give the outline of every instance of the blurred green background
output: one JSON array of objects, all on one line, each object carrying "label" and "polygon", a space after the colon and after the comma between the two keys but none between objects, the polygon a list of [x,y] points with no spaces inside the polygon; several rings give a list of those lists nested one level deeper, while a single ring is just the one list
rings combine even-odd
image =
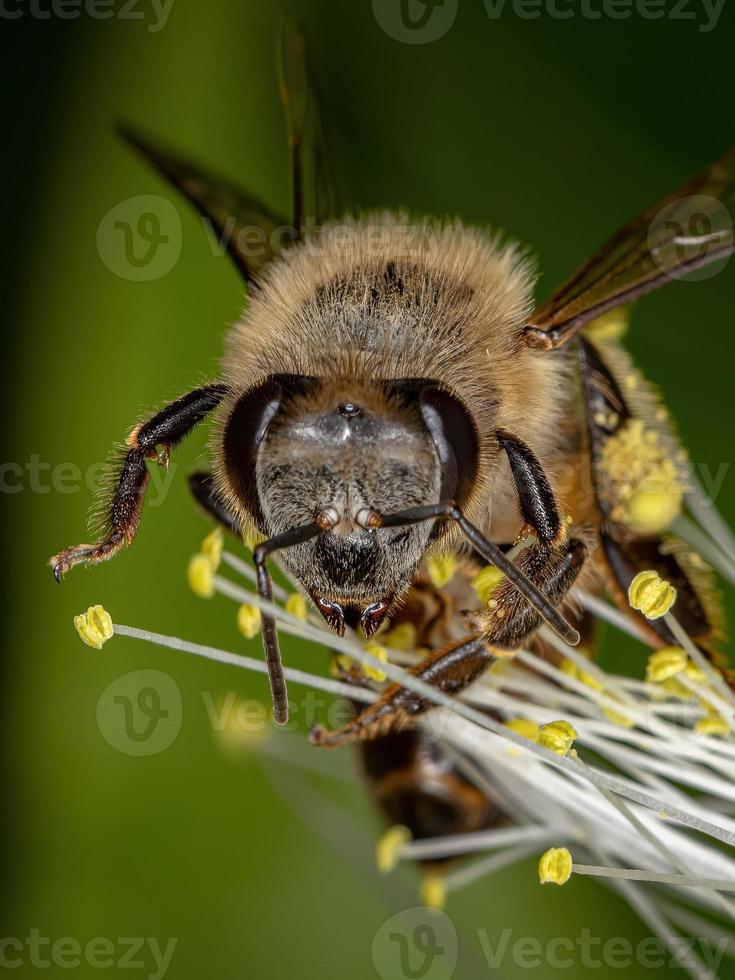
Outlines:
[{"label": "blurred green background", "polygon": [[[171,978],[375,977],[372,939],[390,914],[416,903],[416,879],[408,869],[382,880],[374,869],[372,848],[379,824],[358,785],[348,752],[321,756],[294,733],[256,740],[218,733],[206,707],[266,697],[263,678],[119,638],[97,653],[81,645],[71,625],[72,615],[99,601],[121,622],[243,651],[228,600],[197,601],[185,583],[186,562],[209,527],[188,498],[184,476],[207,454],[204,428],[181,448],[163,508],[148,505],[135,549],[94,571],[72,573],[59,589],[44,562],[58,548],[82,539],[91,494],[80,478],[127,432],[137,413],[216,373],[224,331],[243,305],[240,281],[227,259],[215,255],[199,221],[112,134],[116,117],[137,121],[244,182],[274,206],[288,209],[288,161],[273,58],[279,18],[288,9],[305,22],[323,98],[323,110],[343,199],[350,207],[402,206],[506,229],[539,255],[543,296],[621,222],[678,184],[733,142],[732,2],[712,31],[692,0],[693,20],[519,18],[509,10],[492,20],[481,2],[462,1],[450,31],[430,44],[406,44],[385,32],[368,3],[175,0],[163,28],[142,0],[136,7],[147,19],[34,17],[2,18],[4,127],[5,441],[6,566],[3,670],[3,936],[92,937],[179,937],[167,974]],[[715,473],[733,460],[732,400],[735,263],[701,284],[674,284],[639,305],[629,343],[640,364],[664,390],[694,459]],[[497,944],[505,927],[518,937],[626,936],[634,943],[650,933],[619,900],[593,882],[576,879],[562,890],[540,889],[530,860],[453,896],[449,909],[460,937],[457,977],[586,976],[585,967],[524,969],[508,955],[496,970],[484,962],[476,930]],[[119,277],[100,260],[96,230],[111,207],[141,193],[171,197],[182,218],[181,256],[169,273],[147,283]],[[181,699],[181,727],[169,748],[138,758],[115,746],[109,714],[98,724],[98,702],[110,684],[135,670],[163,670]],[[326,655],[285,639],[283,655],[289,664],[322,672]],[[604,662],[642,673],[641,655],[616,638],[605,647]],[[728,471],[716,503],[727,517],[735,515],[735,482]],[[64,974],[95,977],[100,971],[87,963]],[[599,978],[620,975],[609,965],[594,971]]]}]

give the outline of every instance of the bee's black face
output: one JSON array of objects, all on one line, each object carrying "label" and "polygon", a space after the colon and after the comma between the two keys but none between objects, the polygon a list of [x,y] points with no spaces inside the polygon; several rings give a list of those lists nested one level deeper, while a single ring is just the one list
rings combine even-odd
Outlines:
[{"label": "bee's black face", "polygon": [[433,443],[417,412],[385,403],[383,399],[365,399],[356,392],[340,392],[333,397],[323,393],[294,401],[275,417],[260,448],[256,466],[257,493],[266,528],[271,535],[320,518],[329,529],[317,538],[281,553],[282,565],[309,593],[331,627],[341,632],[345,625],[361,625],[368,636],[376,630],[388,612],[394,598],[405,589],[422,558],[432,531],[430,524],[388,529],[370,527],[371,514],[391,513],[419,505],[438,502],[441,482],[440,464]]},{"label": "bee's black face", "polygon": [[317,522],[324,530],[317,536],[280,551],[280,559],[287,572],[305,589],[331,627],[341,633],[347,625],[361,625],[366,635],[376,632],[394,602],[409,586],[435,530],[433,521],[381,528],[379,517],[454,498],[461,505],[472,491],[477,471],[478,444],[475,426],[464,406],[429,380],[326,382],[309,376],[273,376],[239,397],[232,407],[223,431],[220,490],[227,505],[243,519],[255,519],[268,538]]}]

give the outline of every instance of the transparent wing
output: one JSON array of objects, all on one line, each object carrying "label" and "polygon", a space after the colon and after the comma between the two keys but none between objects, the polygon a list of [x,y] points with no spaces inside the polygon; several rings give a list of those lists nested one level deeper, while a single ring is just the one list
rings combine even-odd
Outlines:
[{"label": "transparent wing", "polygon": [[273,212],[260,201],[232,181],[219,176],[149,139],[127,125],[120,125],[118,129],[121,136],[185,197],[210,224],[212,232],[231,257],[247,283],[254,279],[287,241],[289,224],[286,218]]},{"label": "transparent wing", "polygon": [[650,207],[627,224],[535,312],[524,335],[529,346],[545,349],[560,347],[575,335],[578,330],[595,317],[646,294],[674,278],[681,278],[718,261],[724,261],[735,248],[733,225],[735,213],[735,147],[715,163],[701,172],[686,185]]},{"label": "transparent wing", "polygon": [[293,224],[299,237],[335,214],[335,199],[328,167],[328,162],[313,73],[308,58],[305,38],[299,26],[290,17],[283,21],[280,43],[280,85],[292,155],[293,203]]}]

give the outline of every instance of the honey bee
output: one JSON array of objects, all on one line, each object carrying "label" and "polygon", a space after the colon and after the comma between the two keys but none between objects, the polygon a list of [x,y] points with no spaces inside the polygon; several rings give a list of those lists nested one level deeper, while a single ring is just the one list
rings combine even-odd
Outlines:
[{"label": "honey bee", "polygon": [[[731,221],[713,232],[711,220],[692,226],[689,201],[696,195],[698,209],[732,208],[735,198],[735,150],[623,227],[541,307],[534,307],[535,270],[523,249],[455,221],[411,220],[402,213],[377,213],[336,221],[320,127],[302,36],[288,24],[282,40],[282,85],[293,163],[293,219],[290,223],[244,190],[129,130],[125,139],[192,203],[223,239],[248,288],[247,309],[230,331],[221,379],[185,394],[133,429],[120,458],[100,540],[63,550],[50,560],[57,580],[73,565],[107,560],[134,541],[148,479],[147,460],[167,464],[170,451],[210,414],[217,413],[212,440],[212,472],[193,474],[190,489],[209,514],[237,534],[254,527],[265,539],[254,549],[259,595],[272,599],[268,561],[273,555],[338,635],[351,627],[369,638],[388,622],[413,621],[430,653],[412,673],[445,694],[458,695],[500,655],[537,641],[543,623],[573,645],[586,627],[574,591],[607,592],[632,617],[626,593],[637,572],[655,568],[679,590],[678,616],[691,638],[711,656],[716,647],[718,613],[709,582],[655,520],[642,519],[627,490],[612,478],[610,460],[636,454],[636,436],[661,471],[677,458],[677,443],[651,393],[617,344],[600,343],[588,329],[590,323],[659,287],[671,277],[726,257],[735,247]],[[369,780],[387,815],[409,825],[416,836],[476,829],[503,818],[500,812],[413,723],[432,705],[401,685],[391,685],[339,732],[312,731],[314,744],[332,747],[360,740]],[[464,618],[438,608],[447,600],[425,579],[426,556],[448,548],[459,550],[469,565],[494,564],[505,576],[489,601]],[[262,634],[276,722],[287,721],[288,705],[275,621],[265,613]],[[638,621],[655,647],[675,643],[664,620]],[[252,229],[261,232],[261,249],[252,248]]]}]

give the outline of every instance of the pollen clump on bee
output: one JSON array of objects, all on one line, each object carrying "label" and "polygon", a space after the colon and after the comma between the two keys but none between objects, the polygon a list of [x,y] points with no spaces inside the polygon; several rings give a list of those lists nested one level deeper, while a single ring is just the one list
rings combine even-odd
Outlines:
[{"label": "pollen clump on bee", "polygon": [[596,341],[616,341],[622,339],[629,327],[629,307],[623,306],[618,308],[593,319],[585,328],[585,333]]},{"label": "pollen clump on bee", "polygon": [[95,649],[102,649],[103,644],[113,636],[113,626],[111,617],[102,605],[95,605],[88,608],[87,612],[74,616],[74,626],[81,639],[89,646]]},{"label": "pollen clump on bee", "polygon": [[548,749],[558,755],[564,756],[568,753],[577,737],[577,732],[569,722],[562,720],[558,720],[546,724],[540,727],[538,737],[538,743],[543,747]]},{"label": "pollen clump on bee", "polygon": [[676,601],[677,593],[675,587],[665,580],[654,570],[645,570],[636,575],[629,585],[628,592],[628,597],[631,607],[639,611],[650,620],[658,619],[668,613]]},{"label": "pollen clump on bee", "polygon": [[572,873],[572,857],[570,851],[563,847],[558,848],[552,847],[543,853],[539,859],[538,870],[539,879],[541,884],[551,883],[562,885],[568,881]]},{"label": "pollen clump on bee", "polygon": [[488,603],[491,599],[493,593],[504,577],[503,573],[493,565],[488,565],[479,572],[472,580],[471,585],[481,603]]},{"label": "pollen clump on bee", "polygon": [[255,606],[248,603],[244,603],[239,606],[237,613],[237,625],[240,633],[248,639],[252,639],[259,633],[261,625],[261,614],[259,609]]},{"label": "pollen clump on bee", "polygon": [[607,440],[600,454],[599,472],[602,479],[601,493],[610,505],[612,519],[642,534],[656,534],[666,529],[680,513],[686,488],[680,469],[671,457],[669,448],[654,429],[646,427],[641,419],[631,418]]},{"label": "pollen clump on bee", "polygon": [[427,561],[427,571],[432,584],[437,588],[441,588],[448,584],[454,576],[457,570],[459,563],[457,556],[451,552],[445,552],[430,556]]}]

